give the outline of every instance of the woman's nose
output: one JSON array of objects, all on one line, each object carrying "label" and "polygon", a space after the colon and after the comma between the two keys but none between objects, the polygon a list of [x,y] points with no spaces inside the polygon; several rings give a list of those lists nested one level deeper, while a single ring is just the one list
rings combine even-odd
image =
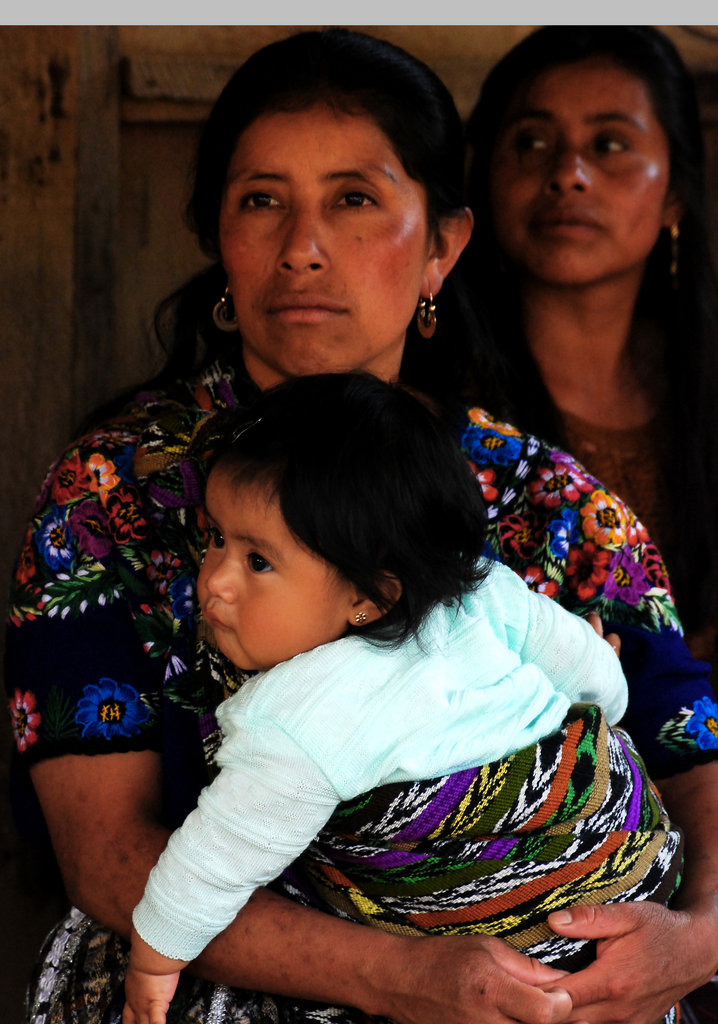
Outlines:
[{"label": "woman's nose", "polygon": [[321,227],[316,216],[306,212],[299,211],[288,215],[284,227],[285,232],[279,259],[279,265],[282,270],[295,272],[316,271],[325,268],[328,262],[327,253],[321,241]]},{"label": "woman's nose", "polygon": [[592,182],[589,168],[579,151],[568,146],[556,151],[545,183],[549,192],[566,192],[575,191],[584,192],[591,188]]}]

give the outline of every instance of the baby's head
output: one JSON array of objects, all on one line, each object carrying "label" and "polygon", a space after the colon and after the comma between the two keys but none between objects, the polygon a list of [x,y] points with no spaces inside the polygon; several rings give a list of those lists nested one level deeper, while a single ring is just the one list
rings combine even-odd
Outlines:
[{"label": "baby's head", "polygon": [[[398,642],[417,632],[433,605],[457,601],[486,574],[480,561],[486,534],[486,515],[480,487],[448,430],[420,400],[403,388],[362,373],[336,373],[295,378],[260,395],[249,411],[223,413],[214,418],[213,433],[222,428],[208,479],[207,504],[211,522],[216,518],[215,504],[227,510],[250,509],[255,517],[273,514],[286,532],[281,544],[293,543],[309,559],[327,564],[351,598],[343,625],[317,622],[320,635],[302,650],[355,630],[386,642]],[[258,574],[274,569],[267,553],[246,549]],[[305,596],[291,617],[320,618],[318,606]],[[200,600],[206,606],[208,568],[216,533],[200,577]],[[276,612],[271,628],[278,632],[285,626]],[[312,574],[312,563],[305,562],[304,585]],[[266,578],[261,586],[279,581]],[[336,596],[332,609],[344,599]]]}]

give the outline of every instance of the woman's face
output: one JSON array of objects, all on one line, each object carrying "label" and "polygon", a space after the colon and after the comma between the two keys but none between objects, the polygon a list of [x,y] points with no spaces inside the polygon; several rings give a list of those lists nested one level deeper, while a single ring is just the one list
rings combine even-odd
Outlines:
[{"label": "woman's face", "polygon": [[640,79],[606,58],[593,58],[548,69],[517,93],[509,107],[495,147],[490,170],[490,198],[497,240],[502,251],[528,279],[557,286],[578,286],[624,277],[634,283],[642,278],[645,262],[662,228],[679,219],[679,206],[669,189],[670,167],[668,139],[656,116],[648,89]]},{"label": "woman's face", "polygon": [[241,134],[229,164],[220,213],[220,248],[243,342],[243,354],[248,373],[262,389],[293,375],[362,369],[388,380],[398,376],[407,326],[415,312],[420,294],[437,293],[442,279],[440,254],[428,228],[425,188],[408,176],[386,136],[368,115],[340,113],[321,104],[302,111],[264,114]]}]

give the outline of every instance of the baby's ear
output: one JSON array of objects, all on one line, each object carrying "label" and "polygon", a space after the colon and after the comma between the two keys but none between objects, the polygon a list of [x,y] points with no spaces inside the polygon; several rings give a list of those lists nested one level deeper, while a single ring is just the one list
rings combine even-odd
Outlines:
[{"label": "baby's ear", "polygon": [[363,595],[358,595],[352,606],[349,624],[355,627],[360,627],[377,620],[389,611],[397,602],[401,596],[402,590],[401,584],[397,577],[387,572],[383,577],[381,587],[384,600],[381,608],[371,600]]}]

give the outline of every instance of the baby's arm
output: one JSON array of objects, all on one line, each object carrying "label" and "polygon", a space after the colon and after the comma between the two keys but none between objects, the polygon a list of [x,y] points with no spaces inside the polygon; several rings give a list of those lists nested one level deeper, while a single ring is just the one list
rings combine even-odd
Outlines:
[{"label": "baby's arm", "polygon": [[165,1024],[167,1012],[178,983],[181,969],[187,966],[187,962],[166,957],[149,946],[133,928],[131,949],[125,982],[125,1006],[123,1011],[122,1024]]},{"label": "baby's arm", "polygon": [[590,702],[600,704],[610,724],[616,724],[625,712],[628,699],[627,685],[614,644],[602,638],[602,632],[584,619],[565,610],[556,602],[543,595],[531,591],[528,607],[529,624],[522,654],[524,658],[539,665],[558,689],[575,702]]}]

